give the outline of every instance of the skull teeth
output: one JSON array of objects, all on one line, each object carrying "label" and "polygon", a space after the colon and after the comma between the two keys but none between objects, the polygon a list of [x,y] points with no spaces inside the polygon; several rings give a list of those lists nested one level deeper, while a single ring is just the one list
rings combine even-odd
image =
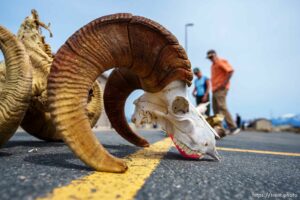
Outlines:
[{"label": "skull teeth", "polygon": [[195,154],[202,156],[203,155],[199,152],[191,149],[187,146],[174,137],[174,143],[178,146],[186,153],[190,155]]}]

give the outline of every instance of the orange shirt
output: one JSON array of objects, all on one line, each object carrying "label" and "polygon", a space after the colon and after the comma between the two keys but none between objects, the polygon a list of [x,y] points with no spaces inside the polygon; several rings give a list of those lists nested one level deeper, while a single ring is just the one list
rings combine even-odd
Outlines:
[{"label": "orange shirt", "polygon": [[[231,66],[226,60],[218,58],[218,60],[214,63],[212,64],[211,69],[211,74],[212,90],[213,92],[225,82],[226,78],[228,73],[233,71],[233,69]],[[226,86],[226,89],[229,89],[230,85],[229,80]]]}]

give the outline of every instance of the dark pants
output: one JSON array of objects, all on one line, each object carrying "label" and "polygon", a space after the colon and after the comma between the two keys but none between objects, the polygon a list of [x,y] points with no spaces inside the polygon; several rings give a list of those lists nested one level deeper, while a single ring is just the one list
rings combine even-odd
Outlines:
[{"label": "dark pants", "polygon": [[[202,102],[204,96],[196,96],[196,102],[197,106],[202,103],[210,102],[209,101],[210,98],[208,94],[207,101],[206,102]],[[205,113],[207,116],[210,116],[210,104],[208,104],[207,107],[207,109]]]},{"label": "dark pants", "polygon": [[218,114],[222,114],[225,118],[225,120],[227,124],[230,129],[236,128],[236,125],[232,118],[232,117],[229,111],[228,110],[226,100],[227,94],[227,90],[225,89],[221,89],[214,92],[213,93],[213,110],[215,115]]}]

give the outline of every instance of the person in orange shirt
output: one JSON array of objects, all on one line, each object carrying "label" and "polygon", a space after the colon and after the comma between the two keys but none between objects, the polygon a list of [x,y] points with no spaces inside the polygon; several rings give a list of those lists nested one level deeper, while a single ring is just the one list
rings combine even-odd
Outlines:
[{"label": "person in orange shirt", "polygon": [[225,118],[225,120],[229,129],[227,134],[236,134],[240,132],[240,130],[236,125],[227,107],[226,98],[228,91],[230,87],[230,80],[234,71],[231,65],[225,60],[218,57],[215,50],[209,50],[207,53],[207,58],[212,62],[211,71],[211,79],[213,96],[212,103],[214,114],[222,114]]}]

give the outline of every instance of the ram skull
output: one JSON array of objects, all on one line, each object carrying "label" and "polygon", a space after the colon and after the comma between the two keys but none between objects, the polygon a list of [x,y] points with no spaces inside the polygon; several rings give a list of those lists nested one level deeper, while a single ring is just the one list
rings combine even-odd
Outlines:
[{"label": "ram skull", "polygon": [[199,114],[195,107],[188,101],[186,85],[181,81],[174,81],[168,85],[161,91],[157,93],[152,93],[146,92],[136,100],[134,102],[135,106],[135,111],[132,117],[132,121],[138,126],[145,124],[159,124],[161,127],[173,140],[180,153],[186,157],[193,158],[201,158],[206,154],[217,160],[219,160],[215,145],[216,145],[215,136],[218,136],[215,131],[206,121],[201,114]]}]

